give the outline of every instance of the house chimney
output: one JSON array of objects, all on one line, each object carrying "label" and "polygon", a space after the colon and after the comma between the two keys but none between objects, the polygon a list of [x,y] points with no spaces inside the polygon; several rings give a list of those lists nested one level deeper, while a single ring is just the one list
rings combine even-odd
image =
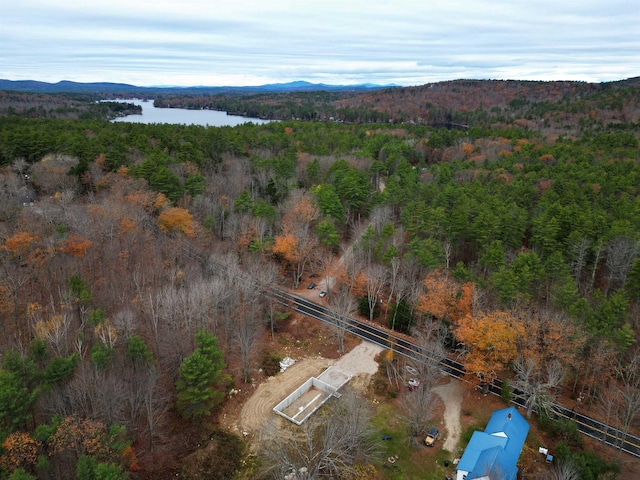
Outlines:
[{"label": "house chimney", "polygon": [[512,416],[512,415],[510,412],[507,416],[507,420],[511,420]]}]

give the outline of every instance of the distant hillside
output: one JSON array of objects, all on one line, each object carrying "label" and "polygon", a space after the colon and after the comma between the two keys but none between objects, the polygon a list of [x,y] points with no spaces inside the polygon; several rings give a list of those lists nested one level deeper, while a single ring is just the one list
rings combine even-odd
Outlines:
[{"label": "distant hillside", "polygon": [[0,114],[44,118],[104,118],[105,112],[95,107],[96,100],[118,97],[153,99],[156,107],[218,110],[238,115],[277,120],[332,121],[348,123],[374,123],[417,124],[453,128],[494,127],[501,128],[515,127],[538,131],[551,136],[577,134],[585,128],[596,130],[608,126],[636,130],[635,125],[640,123],[640,76],[621,81],[600,83],[566,81],[479,80],[455,80],[410,87],[386,87],[368,84],[349,86],[314,84],[304,81],[248,87],[143,87],[114,83],[100,83],[86,84],[70,82],[51,84],[42,82],[0,80]]},{"label": "distant hillside", "polygon": [[640,121],[640,77],[622,81],[605,83],[591,83],[570,81],[458,80],[434,83],[411,87],[385,88],[366,91],[325,91],[261,92],[254,95],[214,94],[189,95],[184,93],[162,95],[155,99],[156,106],[201,109],[214,109],[254,117],[283,120],[294,119],[317,121],[338,121],[350,123],[408,123],[455,127],[487,125],[505,126],[516,122],[521,127],[548,128],[548,132],[571,129],[577,124],[576,117],[588,115],[595,121],[610,123],[631,123]]},{"label": "distant hillside", "polygon": [[[457,80],[427,84],[420,86],[397,89],[387,89],[342,99],[336,102],[339,107],[355,109],[373,109],[386,112],[395,120],[431,123],[454,120],[463,121],[471,117],[470,113],[480,110],[496,114],[511,113],[543,104],[574,103],[594,95],[622,90],[637,91],[640,87],[640,76],[623,81],[603,83],[591,83],[571,81],[531,81],[509,80]],[[635,103],[639,102],[636,96]]]},{"label": "distant hillside", "polygon": [[88,93],[138,91],[139,87],[132,85],[116,83],[101,82],[97,83],[82,83],[67,81],[63,81],[56,83],[51,83],[28,80],[15,81],[3,79],[0,79],[0,90],[40,93]]},{"label": "distant hillside", "polygon": [[298,81],[287,83],[270,84],[258,86],[215,86],[165,87],[158,86],[150,87],[142,87],[128,84],[104,82],[92,83],[81,83],[69,81],[63,81],[56,83],[51,83],[29,80],[13,81],[0,78],[0,90],[39,93],[91,93],[102,94],[107,93],[153,95],[158,94],[183,94],[187,95],[202,94],[227,94],[231,93],[239,94],[274,93],[315,91],[334,91],[338,92],[361,91],[368,91],[391,87],[372,84],[342,85],[315,84],[304,81]]}]

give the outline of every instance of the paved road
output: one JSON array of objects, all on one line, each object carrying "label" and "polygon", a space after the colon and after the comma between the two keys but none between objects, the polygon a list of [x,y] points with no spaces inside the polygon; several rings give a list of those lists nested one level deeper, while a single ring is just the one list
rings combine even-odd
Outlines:
[{"label": "paved road", "polygon": [[[349,332],[366,340],[412,359],[419,361],[429,360],[437,363],[440,369],[445,373],[457,379],[462,379],[465,374],[464,365],[449,358],[439,358],[422,347],[380,327],[374,326],[356,319],[340,315],[321,305],[283,290],[272,288],[267,288],[265,294],[303,314],[341,328],[345,328]],[[631,434],[627,434],[613,427],[598,421],[590,417],[572,411],[559,404],[553,404],[551,408],[553,416],[557,419],[569,419],[575,421],[580,432],[628,454],[640,458],[640,438]],[[528,397],[527,393],[517,389],[512,389],[512,400],[515,404],[524,407]],[[503,382],[497,380],[487,387],[490,393],[500,396]]]},{"label": "paved road", "polygon": [[[284,290],[258,285],[251,279],[247,277],[246,281],[252,283],[266,295],[303,314],[332,325],[344,328],[349,332],[366,340],[412,359],[419,361],[429,360],[436,363],[443,372],[457,379],[463,379],[465,374],[464,365],[449,358],[440,358],[433,353],[389,331],[352,318],[340,315],[316,303],[303,298]],[[553,404],[551,410],[556,419],[569,419],[575,421],[580,432],[630,455],[640,458],[640,438],[622,431],[592,418],[572,411],[559,404]],[[186,242],[182,242],[183,253],[206,264],[206,258]],[[519,406],[524,406],[528,397],[526,392],[515,389],[512,392],[512,401]],[[487,387],[491,393],[497,395],[501,394],[502,382],[497,380]],[[219,269],[226,270],[226,265],[219,264]]]}]

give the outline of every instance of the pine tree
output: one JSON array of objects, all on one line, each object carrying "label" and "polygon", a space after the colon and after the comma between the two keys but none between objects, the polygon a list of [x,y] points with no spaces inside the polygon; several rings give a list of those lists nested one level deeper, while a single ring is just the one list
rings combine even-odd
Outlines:
[{"label": "pine tree", "polygon": [[214,407],[219,404],[224,394],[216,389],[224,364],[222,360],[222,354],[217,347],[217,339],[212,335],[202,330],[195,335],[198,346],[193,353],[183,361],[180,370],[180,377],[176,385],[177,391],[177,407],[184,417],[188,419],[209,415]]}]

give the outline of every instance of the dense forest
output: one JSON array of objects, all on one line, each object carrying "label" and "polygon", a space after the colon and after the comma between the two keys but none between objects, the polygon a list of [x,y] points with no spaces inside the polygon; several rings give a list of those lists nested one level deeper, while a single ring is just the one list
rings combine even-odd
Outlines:
[{"label": "dense forest", "polygon": [[[95,97],[0,92],[0,422],[0,479],[61,478],[98,479],[143,478],[281,478],[300,453],[302,436],[307,447],[360,411],[364,399],[354,398],[329,413],[333,421],[282,441],[281,450],[252,448],[246,439],[222,428],[218,417],[234,391],[277,372],[281,355],[273,339],[287,322],[287,309],[262,296],[257,284],[299,289],[312,273],[333,278],[326,305],[343,315],[361,316],[463,360],[472,384],[498,378],[531,394],[527,413],[544,417],[546,405],[560,397],[578,399],[594,415],[627,432],[640,431],[640,89],[637,80],[599,85],[571,82],[452,82],[359,94],[313,92],[259,96],[178,99],[181,106],[223,109],[270,118],[299,119],[230,128],[108,122],[123,106],[95,104]],[[370,440],[369,425],[346,431],[348,459],[335,460],[332,449],[322,450],[316,473],[331,478],[387,478]],[[599,462],[565,437],[559,450],[584,478],[614,478],[619,465]],[[407,437],[425,434],[410,418],[429,418],[429,407],[416,401],[407,417]],[[341,351],[345,332],[331,332]],[[155,103],[179,105],[168,96]],[[398,394],[388,387],[382,401]]]}]

